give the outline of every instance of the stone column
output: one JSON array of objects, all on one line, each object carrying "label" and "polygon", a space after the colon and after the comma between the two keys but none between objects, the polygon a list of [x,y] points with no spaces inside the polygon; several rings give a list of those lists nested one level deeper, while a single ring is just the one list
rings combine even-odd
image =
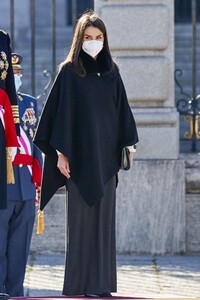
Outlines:
[{"label": "stone column", "polygon": [[119,253],[131,252],[156,254],[175,253],[185,252],[185,209],[184,186],[184,162],[179,160],[179,116],[175,107],[174,98],[174,0],[95,0],[95,10],[105,23],[107,28],[110,47],[119,67],[126,89],[129,101],[137,123],[140,141],[138,145],[135,164],[129,173],[120,171],[120,183],[118,189],[117,218],[117,249]]}]

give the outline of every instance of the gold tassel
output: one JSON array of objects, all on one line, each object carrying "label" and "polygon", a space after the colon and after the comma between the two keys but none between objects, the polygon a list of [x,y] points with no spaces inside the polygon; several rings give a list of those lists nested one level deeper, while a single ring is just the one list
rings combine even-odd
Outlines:
[{"label": "gold tassel", "polygon": [[[37,221],[37,234],[44,234],[44,211],[42,211],[39,209],[37,213],[38,220]],[[39,206],[40,206],[41,196],[41,186],[38,185],[37,188],[37,196],[38,200],[36,205]]]},{"label": "gold tassel", "polygon": [[11,151],[11,147],[7,147],[6,150],[6,156],[7,172],[7,184],[15,184],[14,171],[13,172],[12,160]]},{"label": "gold tassel", "polygon": [[38,215],[37,230],[37,234],[44,234],[44,212],[40,210],[39,209],[37,213]]}]

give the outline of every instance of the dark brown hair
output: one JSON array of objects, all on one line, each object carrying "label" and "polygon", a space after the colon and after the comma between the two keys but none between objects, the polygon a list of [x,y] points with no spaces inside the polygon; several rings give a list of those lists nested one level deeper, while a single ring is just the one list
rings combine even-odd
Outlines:
[{"label": "dark brown hair", "polygon": [[106,28],[104,22],[92,11],[87,11],[79,18],[76,25],[74,34],[71,47],[69,52],[65,60],[60,64],[60,68],[64,65],[68,63],[72,63],[76,72],[81,76],[85,76],[86,72],[83,67],[83,65],[80,58],[80,53],[82,48],[82,44],[84,33],[87,28],[91,26],[98,28],[103,34],[104,38],[104,49],[107,53],[108,56],[110,56],[111,65],[110,69],[107,73],[112,73],[113,72],[115,68],[115,64],[111,56],[108,43],[108,40]]}]

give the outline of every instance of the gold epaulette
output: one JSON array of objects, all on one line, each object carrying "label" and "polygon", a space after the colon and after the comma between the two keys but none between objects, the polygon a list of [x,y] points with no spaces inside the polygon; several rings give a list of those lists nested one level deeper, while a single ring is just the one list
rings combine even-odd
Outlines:
[{"label": "gold epaulette", "polygon": [[20,123],[19,114],[19,112],[18,105],[11,105],[12,111],[14,122],[15,124]]},{"label": "gold epaulette", "polygon": [[3,34],[7,35],[7,32],[1,29],[0,30]]}]

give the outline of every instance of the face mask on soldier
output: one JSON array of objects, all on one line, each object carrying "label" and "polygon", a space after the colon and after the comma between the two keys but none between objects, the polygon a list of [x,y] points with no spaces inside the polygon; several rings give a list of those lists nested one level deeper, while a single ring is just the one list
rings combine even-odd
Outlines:
[{"label": "face mask on soldier", "polygon": [[14,74],[15,86],[17,92],[18,92],[20,87],[21,87],[22,83],[21,78],[18,74]]}]

